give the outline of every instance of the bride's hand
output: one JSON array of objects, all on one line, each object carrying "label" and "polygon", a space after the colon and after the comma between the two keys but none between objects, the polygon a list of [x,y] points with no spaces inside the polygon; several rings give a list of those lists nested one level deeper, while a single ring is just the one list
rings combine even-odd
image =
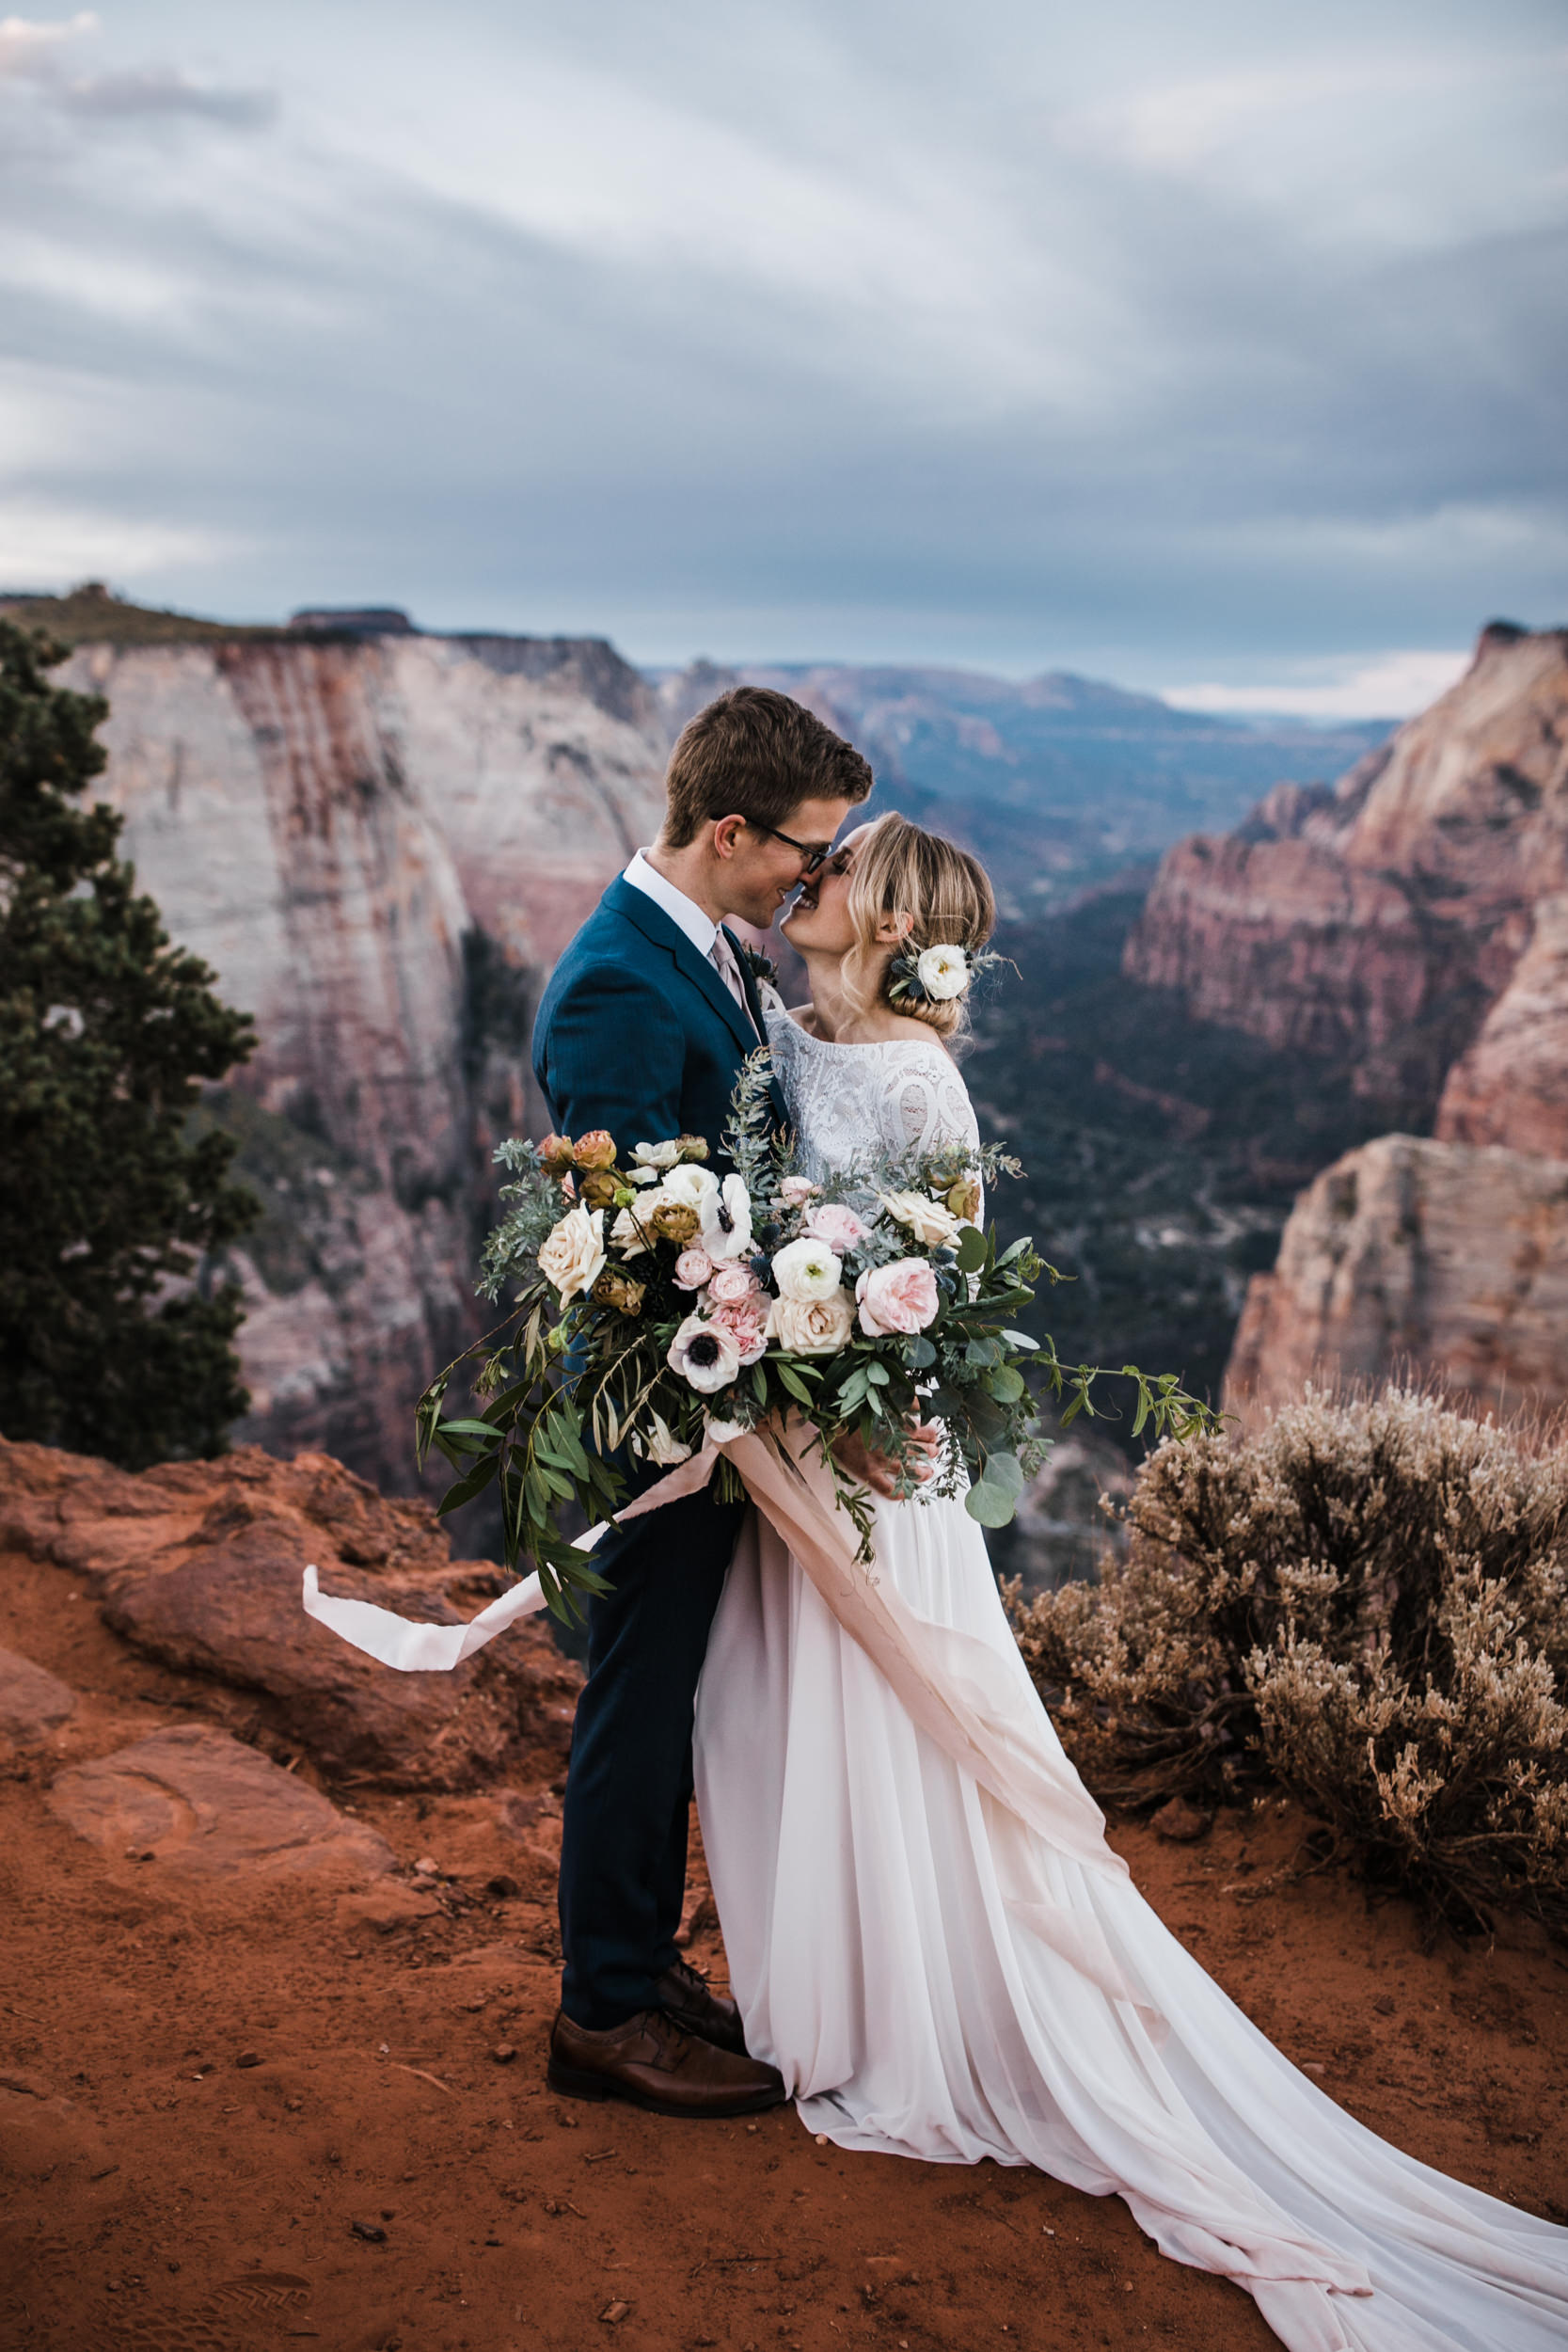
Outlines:
[{"label": "bride's hand", "polygon": [[[841,1468],[852,1478],[888,1499],[896,1496],[900,1466],[885,1454],[869,1451],[857,1433],[846,1432],[831,1448]],[[912,1425],[910,1432],[915,1458],[909,1465],[918,1482],[924,1484],[933,1473],[941,1434],[936,1424]]]}]

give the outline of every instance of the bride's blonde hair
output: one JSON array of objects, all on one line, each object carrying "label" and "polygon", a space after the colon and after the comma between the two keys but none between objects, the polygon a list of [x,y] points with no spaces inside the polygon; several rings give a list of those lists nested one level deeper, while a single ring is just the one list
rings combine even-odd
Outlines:
[{"label": "bride's blonde hair", "polygon": [[[973,954],[984,947],[995,925],[995,902],[988,876],[978,860],[957,845],[890,812],[874,821],[856,849],[849,875],[847,904],[857,941],[845,959],[844,978],[849,999],[862,1012],[878,999],[888,1004],[886,949],[875,940],[878,927],[890,917],[905,921],[904,951],[916,953],[936,945],[956,945]],[[966,994],[943,1000],[900,997],[893,1009],[926,1023],[945,1041],[955,1038],[969,1025]]]}]

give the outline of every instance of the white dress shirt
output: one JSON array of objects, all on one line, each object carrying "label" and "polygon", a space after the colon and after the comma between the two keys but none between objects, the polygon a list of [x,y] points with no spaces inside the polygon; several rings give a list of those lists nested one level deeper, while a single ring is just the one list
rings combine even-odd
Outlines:
[{"label": "white dress shirt", "polygon": [[711,958],[718,929],[705,912],[651,866],[641,850],[638,850],[623,874],[624,882],[646,894],[684,933],[705,960]]}]

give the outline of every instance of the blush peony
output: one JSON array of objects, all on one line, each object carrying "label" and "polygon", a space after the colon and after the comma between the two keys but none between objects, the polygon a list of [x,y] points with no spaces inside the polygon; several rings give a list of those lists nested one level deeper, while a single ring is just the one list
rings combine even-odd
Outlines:
[{"label": "blush peony", "polygon": [[675,1263],[673,1272],[673,1279],[676,1287],[685,1291],[697,1291],[708,1282],[714,1272],[713,1263],[702,1248],[692,1248],[682,1251]]},{"label": "blush peony", "polygon": [[714,1270],[709,1288],[709,1299],[715,1305],[736,1306],[760,1293],[760,1285],[749,1263],[730,1260]]},{"label": "blush peony", "polygon": [[859,1279],[856,1289],[861,1328],[870,1336],[917,1333],[932,1322],[938,1312],[939,1297],[933,1269],[925,1259],[903,1259],[869,1270]]},{"label": "blush peony", "polygon": [[811,1209],[805,1220],[804,1232],[812,1237],[824,1242],[835,1252],[842,1255],[866,1237],[869,1228],[852,1209],[841,1203],[822,1202]]}]

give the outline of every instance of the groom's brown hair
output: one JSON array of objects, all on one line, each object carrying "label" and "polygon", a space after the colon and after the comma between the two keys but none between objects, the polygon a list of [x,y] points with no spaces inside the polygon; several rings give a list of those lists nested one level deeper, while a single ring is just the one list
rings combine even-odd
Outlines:
[{"label": "groom's brown hair", "polygon": [[873,790],[873,772],[863,756],[802,705],[773,690],[743,684],[721,695],[689,721],[673,748],[666,776],[667,812],[661,838],[672,850],[689,846],[705,827],[737,813],[769,826],[786,825],[789,813],[806,799],[842,799],[858,804]]}]

